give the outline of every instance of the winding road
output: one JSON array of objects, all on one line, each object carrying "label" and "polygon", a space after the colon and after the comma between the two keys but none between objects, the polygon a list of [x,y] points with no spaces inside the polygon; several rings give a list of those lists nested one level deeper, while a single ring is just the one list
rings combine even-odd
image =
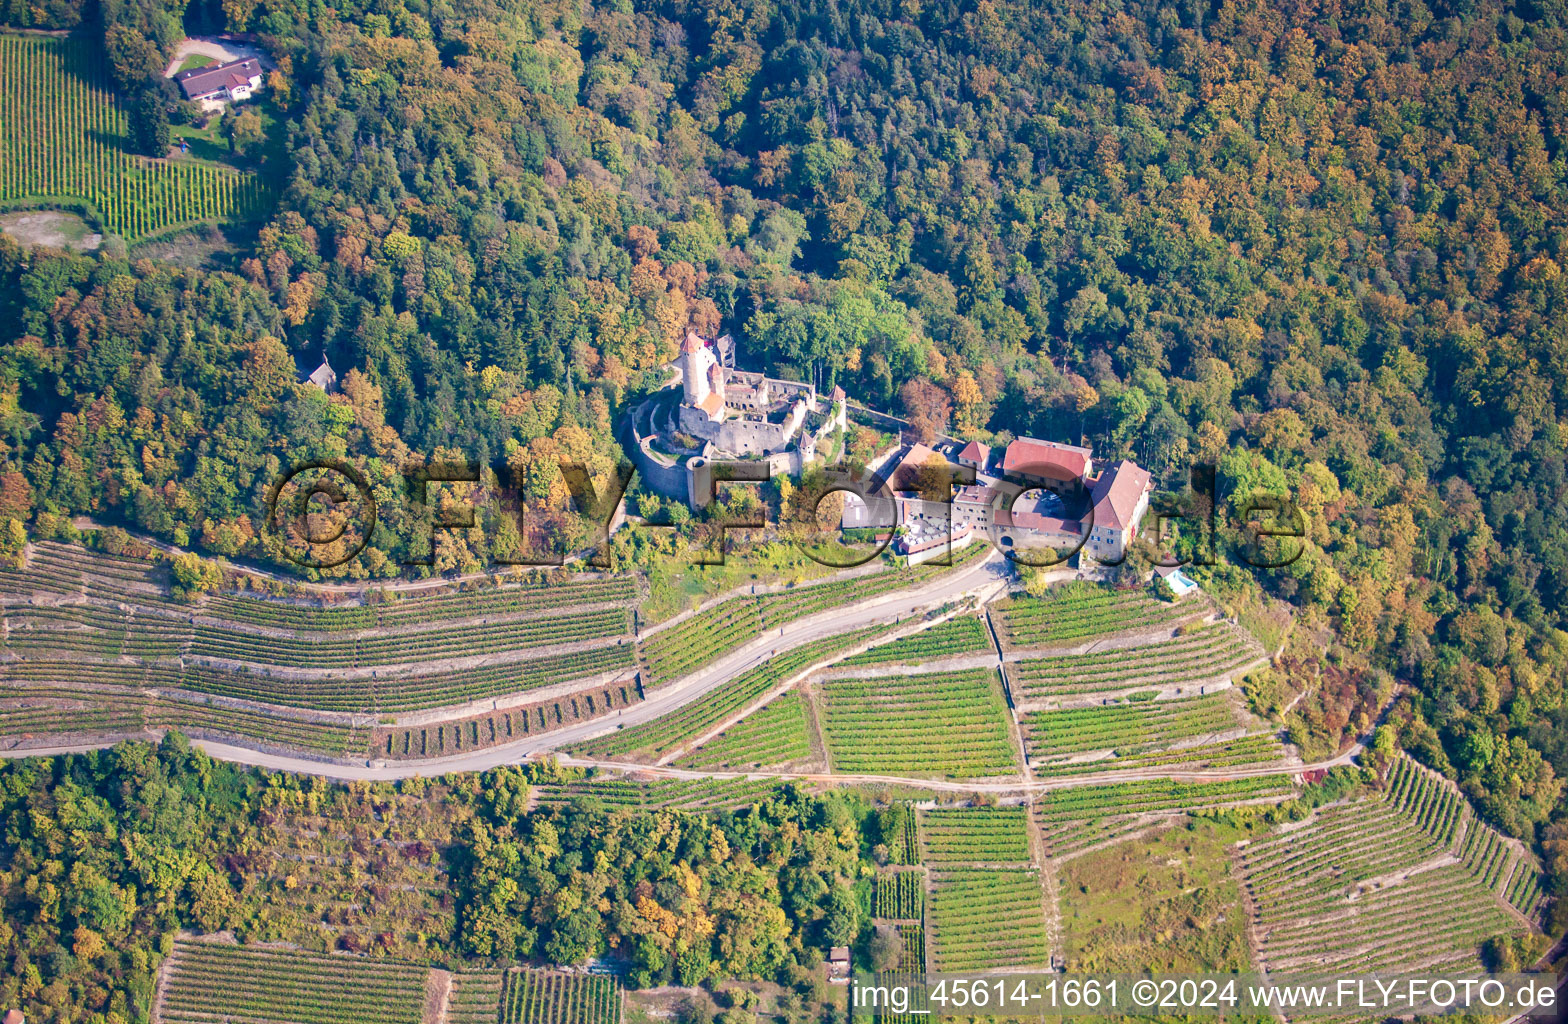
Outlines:
[{"label": "winding road", "polygon": [[[380,781],[484,770],[506,764],[516,764],[577,742],[653,720],[700,699],[733,678],[781,653],[820,639],[881,622],[893,623],[964,597],[1000,592],[1006,585],[1006,560],[994,552],[920,586],[897,591],[845,608],[834,608],[796,621],[769,632],[671,684],[651,689],[646,700],[613,717],[595,719],[538,736],[441,758],[407,762],[372,760],[353,765],[262,751],[216,741],[193,739],[193,744],[219,759],[266,769],[312,774],[334,779]],[[4,750],[0,756],[12,758],[82,752],[102,747],[103,743]]]},{"label": "winding road", "polygon": [[[972,596],[988,600],[1005,590],[1008,572],[1005,559],[993,551],[980,560],[914,588],[894,592],[847,608],[835,608],[804,618],[767,633],[669,685],[653,689],[647,699],[615,716],[575,724],[547,734],[440,758],[406,762],[373,760],[347,764],[258,750],[213,740],[193,739],[192,744],[218,759],[264,769],[316,775],[342,781],[385,781],[483,770],[545,756],[561,748],[624,728],[644,724],[697,701],[729,681],[778,654],[820,639],[878,623],[896,624],[931,609]],[[896,775],[768,771],[733,772],[705,771],[563,756],[562,764],[638,773],[646,777],[680,779],[772,779],[833,784],[911,785],[935,791],[966,794],[1043,792],[1089,785],[1159,779],[1188,782],[1213,782],[1282,775],[1348,764],[1364,749],[1359,743],[1332,759],[1312,764],[1283,764],[1211,771],[1184,771],[1177,767],[1141,770],[1125,769],[1046,779],[1027,777],[964,781]],[[0,751],[0,757],[12,758],[84,752],[103,746],[89,743]],[[833,661],[845,655],[841,650],[832,655]]]}]

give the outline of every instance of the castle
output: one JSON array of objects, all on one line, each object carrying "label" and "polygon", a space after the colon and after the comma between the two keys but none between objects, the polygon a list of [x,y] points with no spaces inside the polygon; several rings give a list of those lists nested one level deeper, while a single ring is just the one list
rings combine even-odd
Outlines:
[{"label": "castle", "polygon": [[819,451],[836,431],[841,437],[847,426],[847,404],[844,390],[836,386],[824,401],[811,384],[778,379],[733,369],[734,342],[728,335],[711,341],[688,329],[674,364],[670,386],[631,412],[632,452],[645,481],[658,493],[683,500],[695,508],[706,504],[711,495],[711,464],[714,460],[751,461],[768,466],[771,476],[798,475],[819,457]]}]

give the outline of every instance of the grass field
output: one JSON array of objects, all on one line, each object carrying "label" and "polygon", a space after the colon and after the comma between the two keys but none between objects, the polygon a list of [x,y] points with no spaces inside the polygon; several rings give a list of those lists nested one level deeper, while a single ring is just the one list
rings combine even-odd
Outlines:
[{"label": "grass field", "polygon": [[1064,950],[1068,971],[1111,972],[1152,970],[1185,973],[1246,970],[1249,960],[1238,886],[1229,873],[1228,848],[1242,833],[1211,821],[1193,821],[1191,828],[1177,826],[1145,839],[1128,840],[1092,855],[1075,859],[1061,866],[1061,907]]},{"label": "grass field", "polygon": [[953,672],[832,680],[822,682],[823,732],[834,770],[852,773],[905,772],[967,778],[1016,773],[1015,754],[1005,721],[1007,712],[994,670],[979,669]]},{"label": "grass field", "polygon": [[132,240],[182,223],[249,216],[261,210],[266,191],[259,177],[230,168],[187,160],[149,160],[128,151],[126,120],[118,98],[110,90],[104,63],[88,40],[0,35],[0,202],[40,197],[85,200],[103,217],[104,229]]}]

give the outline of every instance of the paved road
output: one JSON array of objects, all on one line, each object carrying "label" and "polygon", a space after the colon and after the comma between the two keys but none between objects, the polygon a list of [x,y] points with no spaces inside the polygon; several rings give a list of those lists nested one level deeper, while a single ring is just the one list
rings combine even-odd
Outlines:
[{"label": "paved road", "polygon": [[[821,638],[880,622],[891,622],[963,597],[999,588],[1007,573],[1005,560],[993,552],[978,562],[913,589],[900,591],[848,608],[835,609],[791,623],[741,647],[677,682],[653,690],[648,699],[617,716],[578,724],[542,736],[447,757],[416,762],[376,761],[347,765],[261,751],[210,740],[191,741],[215,758],[265,769],[313,774],[340,780],[382,781],[482,770],[523,761],[599,735],[651,721],[698,700],[741,673],[780,653]],[[792,772],[703,772],[614,761],[561,757],[565,764],[647,773],[658,777],[719,780],[739,778],[905,785],[952,793],[1040,792],[1096,784],[1164,779],[1191,782],[1214,782],[1283,775],[1347,764],[1364,749],[1358,743],[1333,759],[1309,765],[1284,764],[1215,771],[1182,771],[1179,767],[1098,772],[1064,778],[1018,778],[970,782],[891,775],[859,775]],[[0,757],[44,756],[97,749],[97,744],[83,744],[0,752]]]},{"label": "paved road", "polygon": [[[307,773],[343,780],[387,780],[481,770],[522,761],[598,735],[650,721],[697,700],[729,680],[775,655],[812,641],[879,622],[903,618],[973,593],[993,589],[1001,583],[1007,572],[1005,560],[994,551],[977,562],[940,577],[920,587],[897,591],[847,608],[836,608],[789,624],[731,652],[685,678],[650,691],[648,699],[618,715],[578,724],[538,737],[443,758],[410,763],[373,761],[362,764],[343,765],[302,757],[264,752],[210,740],[191,741],[217,758],[267,769]],[[98,747],[92,744],[0,751],[0,757],[19,757],[81,752]]]}]

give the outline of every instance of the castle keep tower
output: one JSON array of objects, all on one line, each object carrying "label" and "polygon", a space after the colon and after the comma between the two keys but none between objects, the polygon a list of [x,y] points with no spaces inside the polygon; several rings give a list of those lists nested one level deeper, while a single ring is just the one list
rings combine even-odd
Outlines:
[{"label": "castle keep tower", "polygon": [[698,408],[713,389],[710,377],[710,369],[718,369],[717,360],[695,331],[688,330],[681,347],[679,360],[681,369],[685,404]]}]

